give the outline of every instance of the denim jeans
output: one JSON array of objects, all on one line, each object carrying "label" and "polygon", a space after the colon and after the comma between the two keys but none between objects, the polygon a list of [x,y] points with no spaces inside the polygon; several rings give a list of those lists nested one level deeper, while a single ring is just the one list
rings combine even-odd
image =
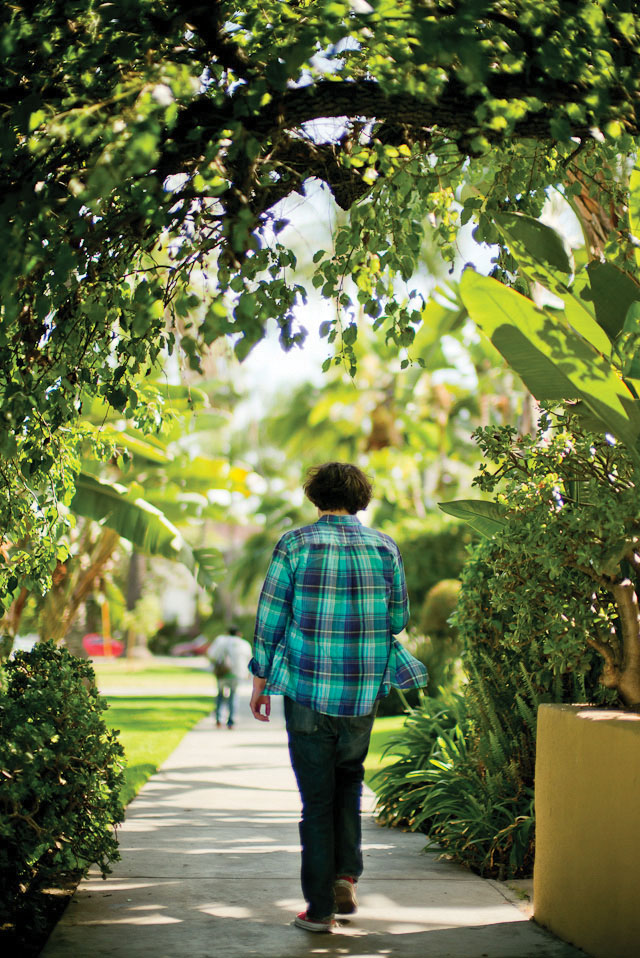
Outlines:
[{"label": "denim jeans", "polygon": [[226,702],[228,710],[228,716],[227,725],[230,727],[234,725],[234,720],[235,698],[237,687],[237,680],[234,676],[233,678],[221,678],[217,679],[217,684],[218,690],[216,708],[216,723],[221,722],[223,705]]},{"label": "denim jeans", "polygon": [[376,709],[364,716],[350,717],[336,717],[317,712],[285,697],[285,713],[291,762],[302,800],[302,819],[299,826],[302,856],[301,882],[310,917],[318,919],[332,915],[335,905],[333,886],[337,876],[344,875],[359,878],[363,871],[360,813],[364,763],[367,754]]}]

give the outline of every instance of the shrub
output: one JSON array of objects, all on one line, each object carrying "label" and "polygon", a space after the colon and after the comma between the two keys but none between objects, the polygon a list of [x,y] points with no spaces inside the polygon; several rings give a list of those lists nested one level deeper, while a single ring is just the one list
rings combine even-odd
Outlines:
[{"label": "shrub", "polygon": [[36,645],[30,653],[19,653],[4,665],[4,688],[0,696],[0,923],[20,924],[37,890],[74,871],[84,875],[92,863],[98,864],[104,878],[110,870],[109,864],[119,858],[114,827],[125,816],[118,796],[123,779],[123,748],[101,718],[107,706],[96,691],[92,666],[49,642]]},{"label": "shrub", "polygon": [[[463,570],[461,591],[452,621],[464,646],[463,663],[469,680],[464,689],[465,722],[456,730],[444,730],[428,753],[423,745],[416,758],[406,754],[385,770],[379,797],[381,816],[393,821],[400,813],[408,827],[424,829],[454,858],[482,874],[503,878],[530,874],[533,861],[535,821],[533,807],[537,707],[544,702],[586,702],[605,705],[618,705],[625,673],[624,642],[638,632],[637,615],[624,637],[620,609],[612,599],[623,586],[637,594],[637,498],[634,476],[623,450],[607,439],[567,431],[567,420],[556,417],[555,431],[550,432],[551,419],[544,416],[538,437],[517,437],[509,430],[486,431],[481,435],[483,450],[500,468],[489,476],[484,467],[479,484],[490,491],[499,477],[507,480],[507,490],[498,500],[507,518],[494,535],[477,546]],[[424,721],[414,718],[415,726],[430,730],[433,716],[426,714]]]},{"label": "shrub", "polygon": [[441,528],[428,530],[416,537],[396,536],[403,558],[409,597],[414,618],[421,608],[430,589],[440,581],[446,579],[459,579],[466,560],[469,546],[477,540],[477,535],[468,525],[451,523]]},{"label": "shrub", "polygon": [[466,715],[462,696],[452,695],[442,699],[426,698],[421,705],[410,712],[401,731],[389,739],[383,754],[399,755],[398,761],[384,767],[372,777],[372,784],[377,796],[376,817],[381,824],[417,830],[427,831],[427,816],[423,816],[425,790],[420,773],[429,768],[431,760],[447,736],[462,741],[466,724]]},{"label": "shrub", "polygon": [[426,595],[420,615],[419,631],[423,637],[411,651],[426,665],[429,673],[429,693],[436,697],[439,688],[452,689],[460,675],[460,659],[461,647],[457,629],[448,621],[455,610],[461,583],[456,579],[444,579],[434,585]]},{"label": "shrub", "polygon": [[523,720],[529,735],[535,737],[535,712],[524,707],[518,718],[492,715],[490,726],[481,730],[465,696],[448,696],[444,701],[430,700],[411,714],[402,733],[388,746],[387,751],[401,755],[398,761],[382,769],[372,781],[378,798],[377,816],[381,823],[425,832],[450,856],[480,874],[500,878],[527,875],[532,871],[534,848],[533,780],[532,773],[523,777],[514,743],[520,743],[522,737],[519,726]]}]

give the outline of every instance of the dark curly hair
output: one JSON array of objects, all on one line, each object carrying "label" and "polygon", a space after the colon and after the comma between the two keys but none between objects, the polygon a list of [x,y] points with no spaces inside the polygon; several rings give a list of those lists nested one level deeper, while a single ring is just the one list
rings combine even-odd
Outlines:
[{"label": "dark curly hair", "polygon": [[318,508],[323,511],[334,511],[344,509],[351,515],[367,507],[372,497],[372,482],[358,467],[348,463],[338,462],[329,462],[312,468],[308,472],[303,488],[308,499]]}]

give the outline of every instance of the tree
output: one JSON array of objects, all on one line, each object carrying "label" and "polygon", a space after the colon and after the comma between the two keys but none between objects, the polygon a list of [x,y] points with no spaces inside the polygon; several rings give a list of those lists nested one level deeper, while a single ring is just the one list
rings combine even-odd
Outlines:
[{"label": "tree", "polygon": [[[337,302],[338,316],[323,329],[342,363],[353,366],[359,306],[374,325],[383,326],[407,363],[424,302],[409,285],[419,255],[426,213],[434,219],[445,254],[451,257],[459,218],[454,199],[465,180],[461,219],[477,218],[479,239],[496,241],[492,212],[510,207],[537,214],[547,186],[560,183],[585,207],[591,192],[611,197],[616,210],[626,188],[616,158],[632,151],[639,126],[638,18],[627,2],[542,4],[529,0],[423,0],[334,0],[189,3],[173,0],[112,5],[48,0],[35,6],[18,0],[0,11],[3,63],[0,96],[4,116],[0,142],[2,353],[0,444],[3,476],[2,526],[17,549],[2,571],[6,601],[22,581],[41,589],[59,557],[60,503],[69,500],[78,466],[76,421],[86,395],[98,395],[145,423],[144,393],[132,385],[163,353],[179,346],[195,368],[201,347],[229,335],[240,359],[259,341],[270,318],[277,320],[285,349],[302,343],[304,332],[295,325],[294,308],[306,293],[296,275],[294,252],[280,241],[279,200],[303,189],[309,177],[321,178],[350,217],[337,233],[333,250],[317,253],[316,286]],[[19,542],[38,533],[38,548],[20,551]],[[623,236],[627,223],[614,215],[609,226]]]},{"label": "tree", "polygon": [[[606,262],[592,263],[575,272],[554,231],[520,214],[495,218],[526,275],[556,294],[552,305],[542,306],[492,280],[468,271],[462,280],[463,296],[472,316],[540,400],[560,415],[560,429],[545,415],[534,438],[517,437],[512,430],[478,433],[483,454],[499,467],[492,474],[484,464],[478,484],[483,491],[495,492],[502,477],[507,481],[491,503],[473,501],[444,504],[445,512],[470,520],[478,531],[498,538],[497,564],[514,562],[513,542],[519,540],[517,577],[531,560],[534,566],[522,577],[523,622],[541,614],[551,672],[558,675],[567,669],[567,655],[558,655],[554,636],[569,631],[574,641],[597,650],[604,660],[603,685],[616,691],[625,705],[636,707],[640,701],[640,621],[638,617],[638,538],[640,447],[640,407],[636,335],[640,310],[640,288],[631,265],[625,272]],[[632,193],[632,226],[638,231],[636,191]],[[512,591],[504,570],[498,575],[506,593]],[[571,600],[580,608],[568,614],[560,607]],[[514,628],[517,643],[526,641],[524,628]],[[540,601],[558,592],[560,605]]]},{"label": "tree", "polygon": [[[87,440],[69,509],[74,521],[68,535],[68,555],[54,567],[51,587],[44,598],[22,587],[0,624],[3,635],[3,654],[8,654],[26,608],[42,637],[55,640],[66,639],[80,609],[101,583],[110,580],[114,557],[121,552],[122,539],[128,540],[139,559],[142,555],[159,556],[184,564],[202,587],[213,590],[224,566],[221,554],[203,536],[203,520],[227,518],[228,512],[213,501],[214,491],[222,489],[248,497],[248,469],[221,456],[208,456],[203,447],[210,438],[201,431],[226,422],[224,411],[210,407],[208,397],[201,389],[150,382],[145,387],[163,407],[162,429],[155,435],[145,435],[114,413],[104,401],[95,400],[85,413],[82,424]],[[120,451],[106,463],[94,458],[96,443]],[[195,543],[188,527],[196,525],[199,542]]]}]

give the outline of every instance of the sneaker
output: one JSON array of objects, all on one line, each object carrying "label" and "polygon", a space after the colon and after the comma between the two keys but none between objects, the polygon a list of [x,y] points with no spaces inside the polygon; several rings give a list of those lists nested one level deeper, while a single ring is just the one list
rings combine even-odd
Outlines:
[{"label": "sneaker", "polygon": [[334,890],[336,906],[336,912],[339,914],[354,914],[357,910],[358,904],[356,894],[356,879],[349,876],[339,876],[334,883]]},{"label": "sneaker", "polygon": [[302,912],[295,917],[294,925],[311,932],[330,932],[334,924],[333,918],[331,916],[321,919],[313,919],[309,917],[307,912]]}]

